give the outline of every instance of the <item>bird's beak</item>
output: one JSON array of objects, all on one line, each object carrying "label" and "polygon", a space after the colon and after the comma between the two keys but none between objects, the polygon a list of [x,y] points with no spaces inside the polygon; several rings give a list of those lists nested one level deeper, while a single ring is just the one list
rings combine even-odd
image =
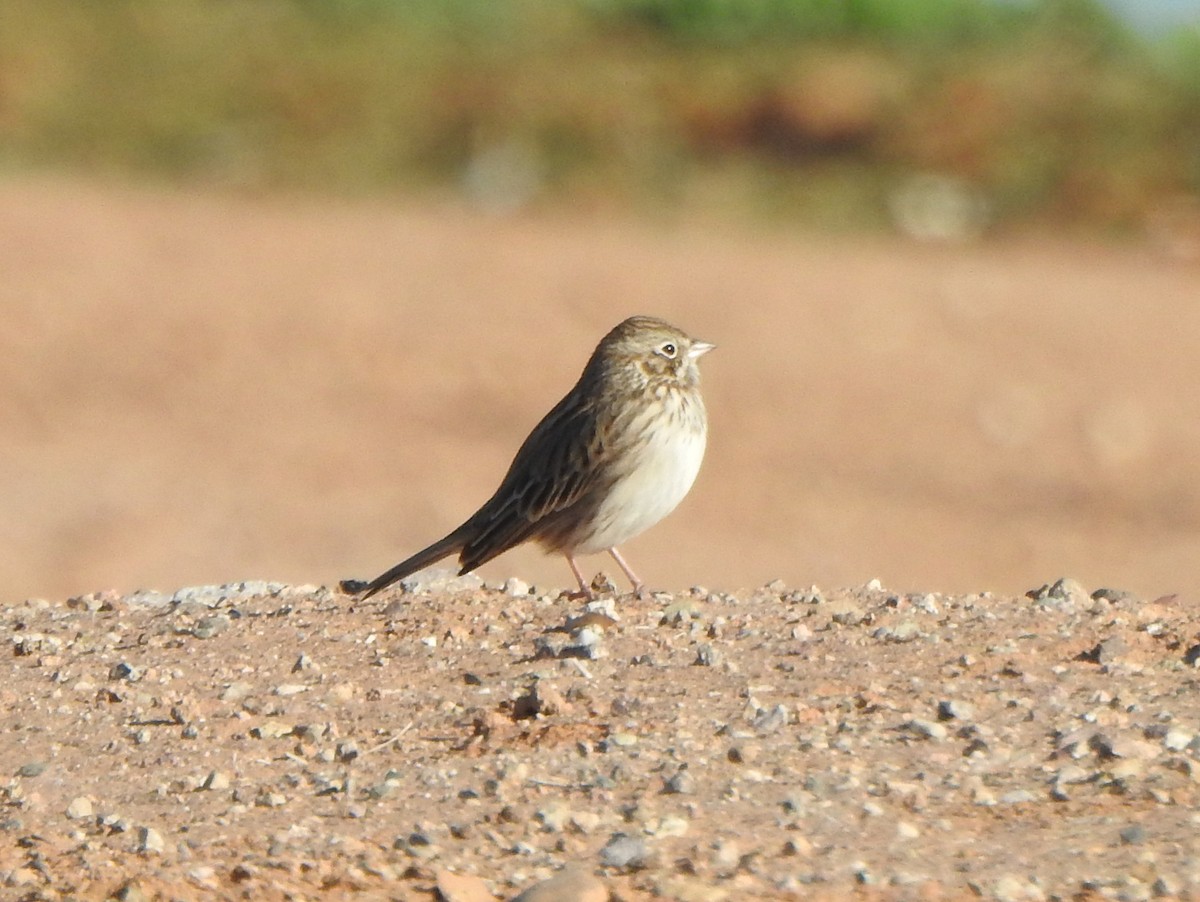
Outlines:
[{"label": "bird's beak", "polygon": [[702,356],[716,347],[715,344],[702,341],[695,341],[691,346],[688,353],[688,357],[693,360]]}]

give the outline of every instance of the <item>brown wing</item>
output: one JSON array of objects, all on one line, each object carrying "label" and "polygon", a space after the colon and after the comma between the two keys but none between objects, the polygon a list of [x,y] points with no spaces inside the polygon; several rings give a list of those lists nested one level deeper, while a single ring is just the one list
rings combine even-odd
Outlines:
[{"label": "brown wing", "polygon": [[594,405],[580,401],[583,395],[577,385],[534,429],[520,448],[498,490],[469,521],[471,537],[459,556],[463,572],[472,570],[494,557],[522,542],[538,536],[547,519],[563,513],[581,500],[595,483],[598,475],[597,461],[602,452],[603,426],[601,415]]}]

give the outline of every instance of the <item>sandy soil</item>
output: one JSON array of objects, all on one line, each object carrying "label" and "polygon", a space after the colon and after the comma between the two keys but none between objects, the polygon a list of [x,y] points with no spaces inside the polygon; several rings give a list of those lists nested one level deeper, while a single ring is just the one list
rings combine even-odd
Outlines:
[{"label": "sandy soil", "polygon": [[[500,591],[465,582],[360,602],[322,589],[263,584],[121,598],[114,593],[13,606],[0,617],[7,638],[0,691],[7,726],[0,734],[0,897],[26,900],[403,899],[486,902],[532,888],[523,902],[595,902],[657,898],[687,902],[806,898],[1039,900],[1200,896],[1200,648],[1196,605],[1058,585],[1038,598],[893,594],[877,586],[821,595],[777,585],[741,593],[694,592],[597,604],[593,612],[511,581]],[[575,870],[572,887],[537,887],[566,866]]]},{"label": "sandy soil", "polygon": [[[243,198],[29,180],[0,182],[0,498],[0,598],[63,597],[100,588],[158,588],[266,577],[302,583],[372,575],[455,525],[488,496],[527,430],[570,386],[599,335],[630,312],[656,313],[721,346],[704,364],[712,443],[697,486],[677,514],[626,549],[650,583],[673,590],[697,583],[733,589],[780,577],[795,585],[858,585],[871,578],[911,590],[1018,592],[1063,573],[1149,595],[1200,591],[1200,424],[1194,395],[1200,379],[1200,268],[1142,249],[1044,239],[1003,240],[965,248],[928,248],[895,239],[759,232],[708,223],[658,225],[537,215],[504,220],[457,208]],[[532,549],[509,553],[483,573],[563,586],[566,567]]]}]

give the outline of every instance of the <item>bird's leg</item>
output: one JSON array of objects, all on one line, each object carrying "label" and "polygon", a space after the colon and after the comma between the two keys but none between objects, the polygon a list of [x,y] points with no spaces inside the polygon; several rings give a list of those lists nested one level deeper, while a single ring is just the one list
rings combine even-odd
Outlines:
[{"label": "bird's leg", "polygon": [[638,598],[644,600],[650,596],[644,584],[622,557],[615,546],[608,549],[611,555],[630,581]]},{"label": "bird's leg", "polygon": [[574,599],[580,599],[593,600],[594,596],[591,590],[585,581],[581,572],[572,555],[564,554],[566,560],[579,585],[579,591],[570,593],[568,597]]}]

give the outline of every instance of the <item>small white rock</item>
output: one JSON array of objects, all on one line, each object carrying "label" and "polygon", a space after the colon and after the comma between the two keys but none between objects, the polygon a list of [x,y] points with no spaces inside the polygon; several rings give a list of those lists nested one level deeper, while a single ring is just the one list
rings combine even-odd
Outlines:
[{"label": "small white rock", "polygon": [[529,595],[530,589],[530,585],[526,582],[515,577],[509,577],[504,583],[501,590],[506,594],[513,597],[521,597]]},{"label": "small white rock", "polygon": [[138,833],[138,850],[142,852],[159,853],[163,852],[165,848],[165,840],[159,831],[151,827],[140,827]]},{"label": "small white rock", "polygon": [[1168,731],[1163,740],[1163,745],[1167,750],[1178,752],[1183,751],[1187,748],[1194,738],[1193,734],[1185,730],[1179,729],[1172,729]]}]

